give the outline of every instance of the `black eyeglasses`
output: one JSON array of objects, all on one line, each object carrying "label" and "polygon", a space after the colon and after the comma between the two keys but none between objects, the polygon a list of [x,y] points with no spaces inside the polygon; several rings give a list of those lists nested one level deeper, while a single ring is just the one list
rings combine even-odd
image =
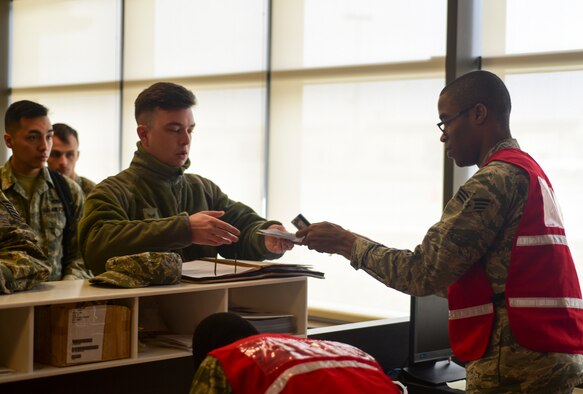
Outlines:
[{"label": "black eyeglasses", "polygon": [[436,124],[438,128],[439,128],[441,132],[445,132],[445,125],[450,122],[467,112],[472,109],[475,105],[475,104],[471,106],[464,109],[460,111],[456,114],[451,117],[447,118]]}]

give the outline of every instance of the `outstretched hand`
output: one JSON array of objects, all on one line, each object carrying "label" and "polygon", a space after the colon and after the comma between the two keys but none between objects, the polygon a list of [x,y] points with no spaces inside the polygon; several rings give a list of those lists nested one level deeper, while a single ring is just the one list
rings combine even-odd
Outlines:
[{"label": "outstretched hand", "polygon": [[342,255],[350,260],[353,244],[357,237],[352,233],[344,229],[340,226],[329,222],[316,223],[296,232],[296,237],[300,238],[303,237],[302,244],[308,246],[309,249],[324,253],[332,253]]},{"label": "outstretched hand", "polygon": [[[282,254],[287,251],[292,249],[294,245],[291,241],[284,239],[267,236],[265,236],[265,246],[268,251],[275,254]],[[273,224],[268,227],[268,229],[272,229],[287,232],[287,231],[283,225]]]},{"label": "outstretched hand", "polygon": [[192,237],[192,243],[195,244],[213,246],[217,246],[234,243],[238,241],[240,232],[237,228],[219,219],[217,219],[224,215],[224,211],[201,211],[189,216],[189,220]]}]

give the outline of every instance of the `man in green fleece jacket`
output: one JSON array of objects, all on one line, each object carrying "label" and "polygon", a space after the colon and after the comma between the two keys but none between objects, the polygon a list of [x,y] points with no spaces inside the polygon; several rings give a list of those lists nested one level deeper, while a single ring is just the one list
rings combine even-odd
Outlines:
[{"label": "man in green fleece jacket", "polygon": [[83,217],[79,225],[79,238],[80,248],[86,263],[96,275],[103,272],[106,260],[111,257],[146,252],[172,251],[181,255],[183,262],[203,257],[215,257],[217,253],[226,258],[257,260],[277,258],[294,246],[290,241],[257,234],[257,230],[269,228],[286,231],[279,222],[265,220],[249,207],[231,199],[213,182],[198,175],[184,173],[190,165],[189,155],[192,133],[195,126],[192,108],[196,103],[194,94],[182,86],[160,81],[141,92],[135,102],[135,114],[140,141],[129,168],[101,182],[86,201]]}]

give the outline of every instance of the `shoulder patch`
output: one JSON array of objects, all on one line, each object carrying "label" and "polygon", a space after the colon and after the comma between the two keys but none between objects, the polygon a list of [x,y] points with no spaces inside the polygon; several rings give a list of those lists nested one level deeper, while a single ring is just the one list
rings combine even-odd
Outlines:
[{"label": "shoulder patch", "polygon": [[463,204],[467,201],[469,197],[469,193],[461,188],[457,191],[456,198],[461,204]]},{"label": "shoulder patch", "polygon": [[486,198],[474,198],[469,202],[468,207],[470,209],[474,211],[482,211],[486,209],[490,203],[491,200]]}]

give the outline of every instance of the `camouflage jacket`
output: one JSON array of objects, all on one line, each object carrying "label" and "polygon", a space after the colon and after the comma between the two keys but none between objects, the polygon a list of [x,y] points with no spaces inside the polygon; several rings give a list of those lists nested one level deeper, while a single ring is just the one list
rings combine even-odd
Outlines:
[{"label": "camouflage jacket", "polygon": [[[146,152],[139,144],[129,168],[101,182],[87,198],[84,214],[79,226],[80,246],[87,265],[97,274],[103,272],[106,260],[111,257],[135,254],[147,251],[156,252],[174,252],[179,254],[184,262],[198,258],[216,256],[219,252],[223,257],[253,260],[273,259],[281,256],[269,252],[265,247],[263,238],[257,234],[257,230],[280,222],[266,221],[245,204],[231,200],[214,182],[197,175],[184,173],[191,161],[180,168],[165,165]],[[238,243],[216,247],[192,244],[191,231],[188,216],[204,210],[226,211],[220,219],[241,230]]]},{"label": "camouflage jacket", "polygon": [[[390,248],[366,239],[358,239],[353,246],[351,264],[355,269],[362,269],[388,286],[412,295],[446,294],[447,288],[477,261],[482,262],[495,294],[504,292],[513,241],[525,204],[529,186],[529,176],[520,168],[507,163],[496,161],[481,168],[462,186],[448,203],[439,222],[431,227],[420,244],[413,251]],[[482,358],[467,364],[467,391],[484,393],[525,392],[545,392],[571,388],[583,380],[583,356],[558,353],[537,353],[524,348],[515,342],[510,329],[506,308],[503,303],[496,306],[496,318],[488,350]],[[484,160],[497,150],[511,147],[520,148],[514,138],[500,142],[491,149]]]},{"label": "camouflage jacket", "polygon": [[10,160],[0,170],[0,178],[2,190],[34,232],[41,248],[48,258],[47,262],[51,269],[49,280],[74,279],[90,278],[92,276],[86,268],[80,255],[77,243],[77,226],[83,209],[83,196],[80,187],[70,179],[64,177],[70,188],[74,204],[73,220],[69,227],[68,238],[63,243],[63,233],[66,223],[66,218],[63,206],[46,167],[42,169],[36,182],[30,200],[25,191],[13,175]]},{"label": "camouflage jacket", "polygon": [[40,282],[48,280],[49,274],[49,268],[46,264],[46,257],[38,245],[34,234],[30,228],[24,221],[4,194],[0,190],[0,294],[7,294],[17,291],[30,289]]},{"label": "camouflage jacket", "polygon": [[190,394],[229,394],[233,393],[232,389],[221,364],[217,358],[209,355],[205,358],[196,372],[190,390]]}]

